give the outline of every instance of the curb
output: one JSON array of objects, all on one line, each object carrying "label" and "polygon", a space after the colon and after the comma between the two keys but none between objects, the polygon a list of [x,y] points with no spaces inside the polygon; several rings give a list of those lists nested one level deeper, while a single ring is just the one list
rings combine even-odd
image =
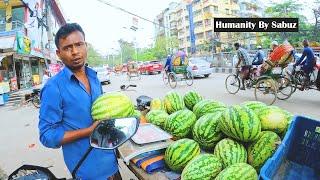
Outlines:
[{"label": "curb", "polygon": [[230,67],[213,67],[213,73],[226,73],[227,74],[236,73],[236,68]]}]

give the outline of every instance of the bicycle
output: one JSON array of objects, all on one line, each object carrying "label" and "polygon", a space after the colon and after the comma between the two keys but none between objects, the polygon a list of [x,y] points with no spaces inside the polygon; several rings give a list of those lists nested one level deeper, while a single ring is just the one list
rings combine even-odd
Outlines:
[{"label": "bicycle", "polygon": [[34,107],[39,108],[40,108],[41,103],[40,96],[40,89],[33,89],[33,92],[29,94],[26,94],[24,99],[23,99],[17,103],[15,105],[20,107],[28,105],[31,102],[32,103]]}]

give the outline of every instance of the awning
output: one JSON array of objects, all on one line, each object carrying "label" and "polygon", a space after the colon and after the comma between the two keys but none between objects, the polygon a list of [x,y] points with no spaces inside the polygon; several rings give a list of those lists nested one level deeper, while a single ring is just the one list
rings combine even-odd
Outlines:
[{"label": "awning", "polygon": [[0,63],[5,57],[13,55],[14,52],[8,52],[6,53],[0,53]]}]

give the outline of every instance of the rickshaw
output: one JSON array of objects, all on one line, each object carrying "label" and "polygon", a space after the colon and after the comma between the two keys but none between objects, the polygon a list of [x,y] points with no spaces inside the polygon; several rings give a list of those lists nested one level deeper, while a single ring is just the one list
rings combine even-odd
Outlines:
[{"label": "rickshaw", "polygon": [[[245,80],[245,85],[248,89],[252,87],[254,88],[254,93],[256,101],[261,101],[271,105],[276,101],[276,99],[284,100],[289,98],[293,92],[293,88],[291,82],[288,78],[283,75],[283,69],[287,66],[289,62],[293,60],[293,47],[290,45],[281,45],[273,51],[269,56],[267,60],[259,67],[250,69],[248,75]],[[227,90],[230,94],[235,94],[239,91],[241,79],[239,71],[235,74],[232,74],[227,77],[225,81],[225,85]],[[260,73],[262,75],[256,75]]]},{"label": "rickshaw", "polygon": [[116,75],[120,75],[122,71],[122,65],[116,65],[114,69],[114,71]]},{"label": "rickshaw", "polygon": [[193,83],[193,77],[190,71],[188,71],[188,59],[185,53],[181,51],[180,51],[172,58],[171,62],[172,66],[171,72],[165,70],[164,74],[163,75],[163,80],[165,84],[169,84],[171,88],[175,88],[177,86],[177,82],[180,81],[185,81],[188,86],[191,86]]},{"label": "rickshaw", "polygon": [[128,65],[127,70],[128,68],[127,75],[129,82],[131,79],[132,78],[136,77],[140,80],[141,78],[138,65],[136,62],[128,62]]}]

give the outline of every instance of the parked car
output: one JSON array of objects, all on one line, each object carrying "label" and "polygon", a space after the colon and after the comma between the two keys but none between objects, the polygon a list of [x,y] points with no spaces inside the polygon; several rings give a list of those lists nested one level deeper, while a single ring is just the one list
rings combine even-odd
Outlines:
[{"label": "parked car", "polygon": [[101,83],[106,83],[110,84],[111,83],[110,76],[110,72],[107,67],[93,67],[93,71],[94,69],[97,73],[98,79],[99,79]]},{"label": "parked car", "polygon": [[208,62],[203,58],[199,57],[192,57],[194,58],[189,58],[189,61],[187,69],[191,72],[194,77],[201,77],[199,76],[209,77],[209,76],[213,71],[212,64]]},{"label": "parked car", "polygon": [[163,68],[163,66],[160,61],[149,61],[151,62],[146,62],[142,64],[139,68],[140,73],[149,74],[161,73],[161,72]]}]

